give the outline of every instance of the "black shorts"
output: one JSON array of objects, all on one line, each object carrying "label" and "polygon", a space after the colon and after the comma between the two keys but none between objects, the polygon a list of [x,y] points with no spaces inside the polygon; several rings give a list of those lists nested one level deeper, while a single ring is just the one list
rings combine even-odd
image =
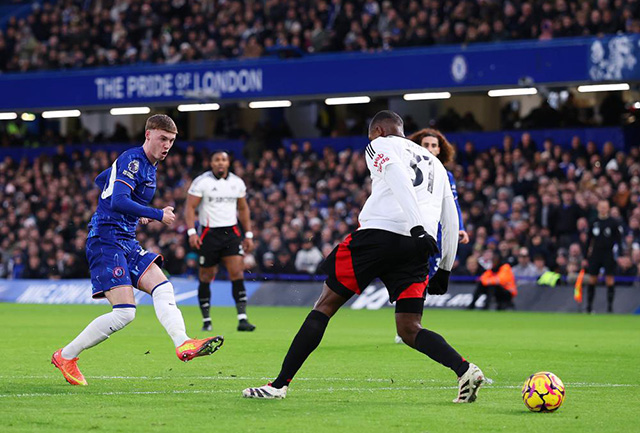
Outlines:
[{"label": "black shorts", "polygon": [[604,267],[605,275],[614,275],[616,268],[616,262],[612,252],[605,253],[599,252],[594,254],[588,258],[588,263],[587,274],[592,275],[597,275],[600,273],[600,269]]},{"label": "black shorts", "polygon": [[414,240],[410,237],[397,234],[388,231],[375,229],[366,229],[356,231],[350,235],[332,251],[319,268],[328,275],[326,282],[327,286],[335,292],[344,297],[349,298],[355,294],[359,294],[376,278],[380,278],[388,290],[391,303],[401,299],[425,299],[428,281],[429,259],[428,255],[418,253]]},{"label": "black shorts", "polygon": [[242,240],[240,231],[237,225],[237,226],[213,228],[207,227],[202,231],[201,238],[202,244],[199,251],[199,263],[201,267],[211,267],[219,264],[222,257],[228,256],[243,255]]}]

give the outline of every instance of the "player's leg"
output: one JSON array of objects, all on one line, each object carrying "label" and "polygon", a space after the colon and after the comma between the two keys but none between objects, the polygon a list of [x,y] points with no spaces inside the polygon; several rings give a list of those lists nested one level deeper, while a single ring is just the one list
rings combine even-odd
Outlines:
[{"label": "player's leg", "polygon": [[605,281],[607,288],[607,312],[612,314],[613,310],[613,305],[615,294],[615,279],[613,274],[605,274]]},{"label": "player's leg", "polygon": [[152,262],[146,269],[137,282],[137,287],[152,296],[154,308],[158,319],[169,335],[175,345],[177,357],[186,362],[196,357],[212,354],[222,343],[222,337],[217,337],[202,339],[190,339],[187,335],[183,316],[176,303],[173,286],[156,263]]},{"label": "player's leg", "polygon": [[273,382],[265,386],[257,388],[248,388],[243,391],[243,397],[269,399],[285,397],[290,382],[304,362],[320,343],[330,319],[350,297],[361,292],[360,287],[366,287],[375,276],[375,260],[381,256],[374,248],[367,248],[366,239],[370,237],[370,233],[356,232],[348,237],[332,251],[320,267],[328,276],[320,296],[295,337],[284,359],[280,373]]},{"label": "player's leg", "polygon": [[587,288],[587,301],[586,312],[590,314],[593,310],[593,304],[595,296],[595,291],[598,275],[598,269],[592,275],[590,273]]},{"label": "player's leg", "polygon": [[308,315],[293,340],[283,362],[280,373],[274,381],[265,386],[254,388],[248,388],[243,391],[243,396],[250,398],[284,398],[288,387],[292,379],[311,353],[317,348],[321,341],[330,319],[348,299],[331,290],[325,282],[322,292],[313,309]]},{"label": "player's leg", "polygon": [[110,335],[124,327],[135,318],[135,302],[127,260],[127,255],[120,245],[104,241],[97,237],[88,238],[85,248],[91,275],[92,291],[92,298],[107,298],[113,306],[112,311],[93,320],[76,338],[63,348],[56,351],[52,357],[52,363],[61,371],[68,382],[75,385],[86,385],[86,381],[77,367],[77,358],[82,351],[98,344],[107,339]]},{"label": "player's leg", "polygon": [[587,287],[586,300],[587,298],[586,311],[587,313],[591,313],[593,310],[593,304],[595,295],[595,291],[597,280],[601,267],[601,261],[599,257],[594,254],[588,258],[588,264],[587,268],[586,273],[589,277]]},{"label": "player's leg", "polygon": [[396,325],[398,333],[406,344],[429,357],[435,361],[451,369],[458,376],[459,388],[458,397],[452,401],[458,403],[470,403],[476,400],[478,391],[484,381],[484,376],[481,370],[474,364],[468,362],[440,335],[422,327],[421,323],[424,298],[407,298],[396,301]]},{"label": "player's leg", "polygon": [[77,365],[78,357],[82,351],[93,347],[106,340],[109,336],[123,328],[134,320],[136,309],[132,286],[120,286],[109,290],[103,293],[112,305],[112,311],[96,318],[74,339],[63,348],[55,352],[52,358],[52,363],[61,371],[68,382],[74,385],[88,385]]},{"label": "player's leg", "polygon": [[210,308],[211,294],[210,285],[217,273],[218,266],[208,266],[210,267],[200,266],[199,271],[198,299],[201,312],[203,319],[203,324],[202,331],[211,331],[212,327],[210,313]]},{"label": "player's leg", "polygon": [[246,309],[247,305],[247,295],[244,283],[244,261],[242,255],[229,255],[221,258],[223,264],[228,271],[230,280],[232,285],[232,294],[236,305],[237,313],[237,317],[239,322],[237,327],[238,331],[251,331],[255,330],[255,325],[251,324],[248,320]]}]

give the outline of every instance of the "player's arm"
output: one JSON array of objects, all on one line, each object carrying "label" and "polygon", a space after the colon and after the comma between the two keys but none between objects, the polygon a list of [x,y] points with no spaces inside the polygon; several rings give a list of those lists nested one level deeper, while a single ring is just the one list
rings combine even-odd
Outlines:
[{"label": "player's arm", "polygon": [[440,220],[442,228],[442,232],[441,247],[442,251],[438,269],[429,282],[428,293],[434,295],[440,295],[445,293],[448,289],[448,284],[451,271],[456,257],[458,245],[458,227],[459,229],[458,215],[451,190],[450,185],[446,185],[447,190],[444,195]]},{"label": "player's arm", "polygon": [[164,214],[163,210],[141,205],[133,200],[131,196],[132,190],[131,186],[117,179],[115,180],[114,189],[111,199],[111,208],[115,211],[125,214],[135,216],[140,218],[144,217],[160,221],[163,221]]},{"label": "player's arm", "polygon": [[198,235],[195,227],[196,211],[202,200],[202,196],[193,195],[190,191],[187,195],[185,210],[185,219],[187,226],[188,230],[187,232],[190,246],[195,249],[199,249],[202,243],[202,241]]},{"label": "player's arm", "polygon": [[451,172],[447,171],[448,176],[458,216],[459,224],[459,243],[465,244],[469,242],[469,238],[468,234],[465,229],[464,224],[462,217],[461,210],[458,198],[457,188],[454,176]]},{"label": "player's arm", "polygon": [[250,211],[246,197],[240,197],[237,201],[238,218],[241,224],[244,231],[245,238],[243,241],[243,249],[247,252],[252,251],[253,247],[253,235],[250,215]]}]

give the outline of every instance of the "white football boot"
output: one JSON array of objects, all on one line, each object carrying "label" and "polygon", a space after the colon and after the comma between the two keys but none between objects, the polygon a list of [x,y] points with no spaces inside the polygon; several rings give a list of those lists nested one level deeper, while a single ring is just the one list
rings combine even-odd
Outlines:
[{"label": "white football boot", "polygon": [[484,373],[474,364],[470,362],[469,369],[458,379],[459,383],[459,390],[457,398],[452,401],[455,403],[471,403],[476,400],[478,391],[485,381]]},{"label": "white football boot", "polygon": [[404,342],[400,336],[396,334],[395,338],[394,339],[395,343],[398,344],[404,344]]},{"label": "white football boot", "polygon": [[286,386],[279,388],[274,388],[270,383],[261,387],[253,388],[247,388],[243,390],[243,397],[247,398],[268,399],[285,399],[288,387]]}]

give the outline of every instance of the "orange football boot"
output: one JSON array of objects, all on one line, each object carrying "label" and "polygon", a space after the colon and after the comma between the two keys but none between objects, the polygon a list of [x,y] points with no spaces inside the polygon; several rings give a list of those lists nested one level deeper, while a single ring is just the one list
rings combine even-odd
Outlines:
[{"label": "orange football boot", "polygon": [[52,355],[51,362],[54,366],[60,370],[68,383],[72,385],[77,385],[86,386],[88,384],[83,375],[78,368],[77,364],[78,358],[68,359],[63,358],[61,354],[62,350],[61,348]]},{"label": "orange football boot", "polygon": [[204,339],[190,339],[183,343],[183,344],[176,348],[176,353],[179,359],[185,362],[201,356],[211,355],[221,347],[224,341],[222,336],[213,337]]}]

